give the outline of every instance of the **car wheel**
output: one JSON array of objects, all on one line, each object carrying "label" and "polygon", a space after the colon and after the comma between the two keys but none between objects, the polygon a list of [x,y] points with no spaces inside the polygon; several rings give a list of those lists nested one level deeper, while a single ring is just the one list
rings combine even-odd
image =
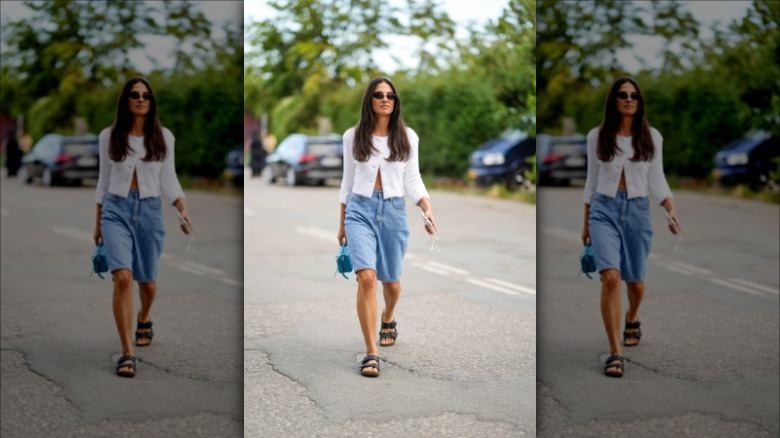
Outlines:
[{"label": "car wheel", "polygon": [[54,185],[54,176],[50,168],[46,167],[43,171],[42,176],[42,184],[47,187]]},{"label": "car wheel", "polygon": [[261,176],[266,183],[270,184],[274,184],[276,180],[272,168],[269,166],[267,166],[263,168],[261,172]]},{"label": "car wheel", "polygon": [[532,191],[535,189],[535,185],[525,177],[525,169],[519,168],[513,172],[507,184],[508,188],[512,190],[516,190],[520,188],[524,189],[528,191]]},{"label": "car wheel", "polygon": [[25,184],[30,184],[32,181],[28,167],[25,165],[20,168],[18,172],[18,176],[19,180],[23,182]]},{"label": "car wheel", "polygon": [[296,174],[294,168],[290,167],[288,167],[286,174],[286,182],[287,186],[292,187],[293,187],[299,184],[299,182]]}]

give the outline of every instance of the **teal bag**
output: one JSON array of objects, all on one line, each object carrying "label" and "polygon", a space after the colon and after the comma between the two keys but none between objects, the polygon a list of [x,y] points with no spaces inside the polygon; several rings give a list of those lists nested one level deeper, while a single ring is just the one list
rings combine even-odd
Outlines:
[{"label": "teal bag", "polygon": [[590,242],[588,242],[584,247],[582,253],[580,257],[580,269],[581,273],[585,273],[588,278],[591,279],[590,273],[596,272],[597,269],[595,261],[595,257]]},{"label": "teal bag", "polygon": [[337,272],[339,273],[346,279],[350,278],[346,274],[353,271],[353,267],[350,254],[349,248],[346,244],[342,244],[339,249],[336,258],[336,262],[337,268],[333,275],[335,276]]},{"label": "teal bag", "polygon": [[108,265],[107,258],[103,244],[102,239],[101,239],[96,247],[94,252],[92,256],[92,272],[97,274],[101,279],[105,279],[102,274],[108,272],[109,268]]}]

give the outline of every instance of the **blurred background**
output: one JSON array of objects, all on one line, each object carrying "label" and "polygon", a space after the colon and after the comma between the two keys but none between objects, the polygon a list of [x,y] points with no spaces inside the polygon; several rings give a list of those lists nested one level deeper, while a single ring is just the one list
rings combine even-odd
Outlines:
[{"label": "blurred background", "polygon": [[[241,118],[243,49],[242,2],[155,1],[75,2],[26,1],[22,2],[4,2],[2,10],[2,66],[0,104],[0,134],[3,146],[12,134],[25,154],[47,134],[55,133],[67,136],[97,134],[114,121],[118,95],[125,80],[136,75],[147,76],[157,96],[159,118],[176,136],[176,165],[184,184],[209,184],[225,177],[226,155],[230,150],[241,146]],[[56,166],[55,174],[64,163],[49,162],[36,167]],[[83,175],[91,175],[87,169],[80,169]]]},{"label": "blurred background", "polygon": [[664,167],[674,187],[708,187],[718,183],[728,186],[741,183],[745,190],[756,192],[768,191],[772,200],[778,201],[778,166],[780,123],[780,54],[778,34],[780,3],[766,0],[723,2],[575,1],[565,2],[541,0],[537,2],[538,27],[536,53],[539,79],[537,96],[538,132],[549,137],[539,144],[539,175],[541,184],[558,184],[584,177],[584,134],[599,124],[603,116],[605,97],[613,79],[626,75],[636,78],[645,97],[648,120],[664,135]]},{"label": "blurred background", "polygon": [[[269,165],[270,178],[300,184],[302,167],[298,157],[274,149],[292,134],[339,136],[358,121],[363,88],[375,76],[391,77],[402,99],[404,120],[421,136],[420,165],[427,184],[463,188],[468,183],[532,189],[536,102],[535,35],[535,3],[529,0],[443,1],[396,1],[298,0],[288,1],[248,2],[245,7],[245,65],[244,88],[245,134],[248,149],[256,135],[253,174],[261,174],[264,157],[257,158],[260,142]],[[330,170],[340,173],[340,162],[332,156]],[[306,156],[303,146],[288,146]],[[299,177],[285,178],[291,167]]]}]

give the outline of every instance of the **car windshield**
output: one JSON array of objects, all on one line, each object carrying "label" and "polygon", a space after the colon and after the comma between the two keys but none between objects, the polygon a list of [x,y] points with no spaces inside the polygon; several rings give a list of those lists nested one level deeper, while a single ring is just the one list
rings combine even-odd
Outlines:
[{"label": "car windshield", "polygon": [[67,155],[88,155],[93,152],[95,145],[94,143],[86,142],[76,142],[72,143],[63,143],[63,153]]},{"label": "car windshield", "polygon": [[318,156],[331,155],[338,154],[341,147],[341,143],[310,143],[307,145],[308,153]]}]

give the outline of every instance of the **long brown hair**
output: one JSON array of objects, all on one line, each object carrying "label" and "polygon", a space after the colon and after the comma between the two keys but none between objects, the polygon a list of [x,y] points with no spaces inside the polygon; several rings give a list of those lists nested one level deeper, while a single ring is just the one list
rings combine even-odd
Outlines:
[{"label": "long brown hair", "polygon": [[146,116],[144,126],[144,143],[146,154],[143,161],[162,161],[167,154],[167,149],[162,132],[161,125],[157,116],[156,98],[148,81],[141,77],[133,77],[126,82],[120,94],[117,109],[116,118],[112,126],[109,147],[109,157],[115,161],[123,161],[132,149],[129,144],[128,137],[134,117],[129,108],[129,94],[134,84],[141,82],[146,85],[152,97],[149,103],[149,110]]},{"label": "long brown hair", "polygon": [[649,161],[653,158],[655,149],[645,112],[644,98],[636,81],[629,77],[621,77],[614,81],[606,100],[605,111],[605,116],[600,126],[597,147],[597,156],[601,161],[608,162],[613,159],[617,151],[621,150],[617,144],[616,138],[622,117],[617,108],[617,95],[620,88],[625,82],[630,82],[636,89],[640,96],[638,100],[637,110],[632,120],[632,143],[634,154],[630,161]]},{"label": "long brown hair", "polygon": [[387,161],[407,161],[411,154],[411,148],[406,131],[406,126],[401,115],[401,100],[392,82],[387,77],[377,77],[368,84],[363,96],[362,103],[361,116],[355,128],[355,133],[353,145],[353,155],[356,161],[364,162],[369,159],[375,149],[372,143],[372,137],[375,121],[375,117],[372,107],[372,95],[377,85],[383,82],[388,84],[396,95],[393,111],[390,116],[388,127],[389,138],[388,143],[390,154]]}]

